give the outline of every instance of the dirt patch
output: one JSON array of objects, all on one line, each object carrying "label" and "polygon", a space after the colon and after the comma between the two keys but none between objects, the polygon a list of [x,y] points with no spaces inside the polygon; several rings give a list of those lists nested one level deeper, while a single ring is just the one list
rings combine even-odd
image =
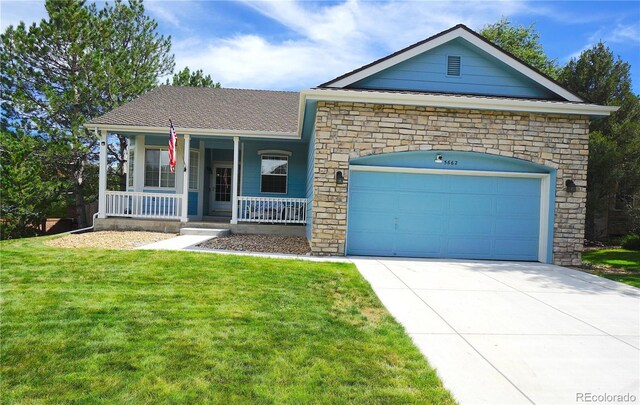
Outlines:
[{"label": "dirt patch", "polygon": [[197,245],[202,248],[224,250],[244,251],[270,253],[305,255],[310,253],[310,249],[306,237],[277,236],[273,235],[256,235],[232,234],[228,236],[215,238]]},{"label": "dirt patch", "polygon": [[609,274],[618,275],[626,275],[637,274],[637,271],[603,265],[588,264],[584,264],[580,266],[574,266],[571,268],[591,274],[600,275],[605,275]]},{"label": "dirt patch", "polygon": [[174,234],[134,231],[119,232],[115,231],[101,231],[79,234],[72,234],[43,242],[48,246],[62,248],[93,248],[116,249],[133,249],[140,246],[159,241],[171,238],[177,236]]}]

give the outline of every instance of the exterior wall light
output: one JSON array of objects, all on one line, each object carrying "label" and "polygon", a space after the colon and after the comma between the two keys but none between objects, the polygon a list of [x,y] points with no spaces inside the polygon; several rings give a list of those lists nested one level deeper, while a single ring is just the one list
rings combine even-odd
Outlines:
[{"label": "exterior wall light", "polygon": [[443,156],[441,154],[437,154],[435,159],[435,163],[439,164],[443,163]]},{"label": "exterior wall light", "polygon": [[576,184],[575,183],[572,179],[568,179],[565,183],[566,189],[567,192],[572,193],[576,192],[577,188]]},{"label": "exterior wall light", "polygon": [[336,174],[335,178],[336,180],[336,184],[343,184],[344,182],[344,177],[342,171],[337,171]]}]

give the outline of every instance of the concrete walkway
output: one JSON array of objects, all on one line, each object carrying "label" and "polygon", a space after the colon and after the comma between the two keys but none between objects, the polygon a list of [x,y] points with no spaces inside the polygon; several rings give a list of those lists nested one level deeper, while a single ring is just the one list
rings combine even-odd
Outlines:
[{"label": "concrete walkway", "polygon": [[136,249],[147,250],[163,250],[186,251],[220,254],[249,256],[265,258],[288,259],[295,259],[311,261],[326,262],[351,262],[351,260],[345,257],[299,255],[289,254],[265,253],[242,251],[235,251],[212,249],[197,247],[196,245],[212,238],[210,235],[183,235],[168,239],[137,247]]},{"label": "concrete walkway", "polygon": [[572,404],[588,402],[587,395],[628,395],[626,401],[595,401],[599,403],[640,403],[640,290],[592,275],[556,266],[535,263],[358,258],[352,257],[360,272],[368,280],[383,303],[404,327],[458,401],[462,404]]}]

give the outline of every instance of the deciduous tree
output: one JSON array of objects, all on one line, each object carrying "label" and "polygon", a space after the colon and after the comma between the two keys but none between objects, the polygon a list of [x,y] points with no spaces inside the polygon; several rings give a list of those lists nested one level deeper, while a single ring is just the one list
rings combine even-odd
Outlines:
[{"label": "deciduous tree", "polygon": [[514,26],[507,18],[503,17],[497,22],[485,26],[478,32],[483,36],[498,46],[534,67],[544,73],[553,78],[557,77],[559,70],[556,59],[550,59],[544,51],[539,39],[539,34],[535,28],[534,24],[527,26]]}]

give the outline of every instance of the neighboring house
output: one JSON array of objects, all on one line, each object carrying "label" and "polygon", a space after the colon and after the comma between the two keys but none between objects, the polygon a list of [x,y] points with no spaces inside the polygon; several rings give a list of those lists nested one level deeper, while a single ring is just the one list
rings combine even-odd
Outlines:
[{"label": "neighboring house", "polygon": [[[153,226],[159,218],[176,227],[189,221],[210,221],[218,227],[226,216],[227,226],[246,233],[247,223],[256,222],[252,231],[279,232],[284,228],[260,224],[303,224],[285,229],[306,232],[313,254],[433,257],[536,261],[561,264],[578,264],[583,243],[589,120],[606,116],[617,108],[590,104],[535,69],[498,48],[462,24],[309,90],[294,92],[190,88],[163,86],[86,124],[102,135],[99,227]],[[127,191],[106,191],[106,133],[124,134],[130,138]],[[178,164],[175,174],[168,169],[167,146],[169,118],[178,132]]]}]

